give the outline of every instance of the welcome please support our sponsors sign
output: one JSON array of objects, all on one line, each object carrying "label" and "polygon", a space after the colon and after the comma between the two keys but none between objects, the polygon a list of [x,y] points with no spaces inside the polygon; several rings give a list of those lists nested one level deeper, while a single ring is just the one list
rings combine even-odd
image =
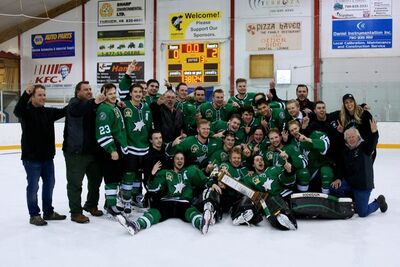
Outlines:
[{"label": "welcome please support our sponsors sign", "polygon": [[222,24],[221,20],[222,16],[222,11],[207,11],[205,12],[187,12],[173,13],[169,15],[169,24],[170,40],[196,39],[200,39],[221,38],[222,34]]}]

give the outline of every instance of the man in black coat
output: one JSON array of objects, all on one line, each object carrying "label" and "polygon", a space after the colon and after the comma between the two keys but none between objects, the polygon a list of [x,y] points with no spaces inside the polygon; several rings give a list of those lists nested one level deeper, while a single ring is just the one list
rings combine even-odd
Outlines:
[{"label": "man in black coat", "polygon": [[[64,132],[64,139],[63,148],[66,165],[67,191],[71,216],[71,220],[78,223],[85,223],[89,222],[89,218],[82,214],[82,210],[86,210],[94,216],[102,216],[103,212],[98,210],[99,190],[102,180],[102,172],[99,157],[100,149],[96,140],[95,133],[95,125],[96,109],[99,104],[104,101],[105,97],[102,93],[94,99],[89,81],[80,81],[75,88],[75,96],[68,102]],[[88,190],[87,199],[83,207],[81,203],[82,183],[85,173],[88,180]]]},{"label": "man in black coat", "polygon": [[[20,120],[22,131],[21,144],[22,154],[21,158],[27,175],[27,203],[30,216],[30,223],[37,226],[42,226],[47,225],[46,220],[64,220],[67,216],[61,215],[54,211],[52,204],[52,198],[55,182],[54,163],[53,161],[55,153],[55,143],[54,122],[59,119],[65,116],[65,108],[61,109],[45,107],[46,95],[45,87],[41,85],[28,85],[26,90],[20,98],[15,108],[14,113]],[[37,193],[39,189],[39,182],[40,176],[42,179],[42,201],[43,219],[40,215],[40,209],[38,205]]]},{"label": "man in black coat", "polygon": [[371,120],[370,125],[372,134],[370,139],[364,141],[361,137],[359,131],[355,128],[350,128],[345,131],[344,135],[346,146],[343,152],[343,156],[341,164],[339,164],[339,178],[332,183],[331,193],[340,197],[346,196],[350,193],[352,193],[355,204],[355,209],[360,217],[365,217],[374,212],[380,207],[381,212],[386,212],[388,207],[384,195],[379,195],[377,199],[370,203],[368,203],[371,192],[374,187],[374,178],[372,156],[371,156],[378,142],[378,132],[376,120]]}]

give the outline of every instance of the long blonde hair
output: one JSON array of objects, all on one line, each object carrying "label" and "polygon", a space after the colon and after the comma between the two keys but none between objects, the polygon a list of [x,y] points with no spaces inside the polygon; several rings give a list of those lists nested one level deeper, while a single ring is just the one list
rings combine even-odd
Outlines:
[{"label": "long blonde hair", "polygon": [[[343,102],[341,109],[340,115],[339,116],[341,125],[346,128],[347,124],[351,121],[350,115],[351,116],[348,111],[345,107],[345,105]],[[354,120],[355,120],[357,124],[361,124],[361,117],[363,113],[363,108],[358,105],[357,104],[355,100],[352,100],[354,103],[355,108],[354,113]]]}]

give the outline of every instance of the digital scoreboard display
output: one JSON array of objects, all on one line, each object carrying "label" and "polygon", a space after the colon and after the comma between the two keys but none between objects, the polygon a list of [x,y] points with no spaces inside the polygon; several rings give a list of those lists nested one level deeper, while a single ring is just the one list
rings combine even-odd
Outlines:
[{"label": "digital scoreboard display", "polygon": [[220,83],[220,43],[211,43],[205,42],[203,43],[194,43],[172,44],[168,44],[167,63],[168,82],[175,83],[183,82],[188,84],[209,83]]}]

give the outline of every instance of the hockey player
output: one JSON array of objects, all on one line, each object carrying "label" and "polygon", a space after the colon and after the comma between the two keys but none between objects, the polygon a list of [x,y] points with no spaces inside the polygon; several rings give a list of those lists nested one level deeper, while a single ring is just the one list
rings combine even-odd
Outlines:
[{"label": "hockey player", "polygon": [[284,110],[279,108],[273,109],[271,109],[268,103],[265,99],[260,99],[257,103],[258,114],[260,118],[261,122],[260,123],[264,128],[267,132],[272,128],[278,128],[281,132],[285,127],[285,126],[287,119]]},{"label": "hockey player", "polygon": [[[318,174],[321,178],[321,193],[329,194],[330,185],[334,178],[333,171],[331,167],[331,163],[328,159],[326,155],[330,145],[329,140],[325,133],[317,131],[313,131],[309,138],[300,133],[300,122],[293,120],[288,123],[288,128],[290,133],[294,138],[292,139],[292,143],[297,146],[300,151],[305,158],[308,162],[308,168],[310,175],[310,180],[314,179]],[[309,187],[305,180],[300,184],[298,184],[298,189],[303,192],[308,191]]]},{"label": "hockey player", "polygon": [[236,103],[225,104],[224,101],[224,91],[221,89],[216,89],[213,93],[213,99],[211,103],[207,102],[204,103],[200,105],[199,110],[200,113],[202,118],[212,122],[220,120],[227,121],[230,115],[235,109],[239,107],[240,106]]},{"label": "hockey player", "polygon": [[241,108],[241,127],[244,131],[247,136],[246,142],[249,141],[249,138],[248,138],[252,133],[256,127],[260,126],[260,124],[261,122],[259,118],[255,118],[255,114],[254,110],[252,106],[245,106]]},{"label": "hockey player", "polygon": [[210,223],[213,218],[213,214],[212,205],[205,204],[203,215],[192,205],[193,193],[193,187],[200,187],[205,188],[205,185],[212,186],[213,181],[207,177],[195,166],[184,167],[185,163],[185,158],[183,154],[178,152],[174,157],[173,169],[161,169],[161,163],[157,162],[154,166],[152,172],[153,177],[149,181],[149,192],[153,195],[150,209],[134,221],[126,221],[127,227],[130,233],[137,233],[139,230],[148,228],[152,225],[170,218],[179,218],[186,222],[190,222],[194,227],[198,229],[204,234],[206,234]]},{"label": "hockey player", "polygon": [[179,138],[174,141],[172,145],[172,151],[169,153],[173,155],[176,152],[181,152],[185,154],[186,160],[188,164],[195,164],[201,168],[204,168],[208,162],[207,157],[222,147],[222,143],[220,139],[209,137],[210,131],[210,127],[208,121],[204,119],[200,119],[197,123],[197,130],[198,134],[194,136],[189,136],[185,138]]},{"label": "hockey player", "polygon": [[124,206],[124,213],[131,213],[131,200],[135,206],[142,208],[143,206],[142,183],[142,173],[138,171],[143,167],[143,157],[148,153],[149,147],[148,135],[153,125],[152,115],[149,107],[147,104],[142,102],[143,94],[143,88],[138,84],[134,84],[129,88],[130,100],[125,100],[125,107],[123,110],[123,116],[126,128],[127,140],[127,154],[124,160],[126,173],[124,175],[123,180],[121,185],[122,199]]},{"label": "hockey player", "polygon": [[233,103],[233,102],[237,103],[240,107],[247,106],[251,106],[255,93],[251,92],[247,92],[247,80],[243,78],[238,78],[236,81],[236,89],[238,94],[229,98],[228,103]]},{"label": "hockey player", "polygon": [[227,130],[229,131],[225,131],[223,138],[223,146],[222,148],[217,150],[208,157],[209,166],[208,164],[206,171],[205,172],[210,173],[214,167],[215,164],[219,166],[221,164],[225,162],[228,162],[229,158],[229,154],[231,150],[234,147],[235,143],[235,134],[234,132]]},{"label": "hockey player", "polygon": [[304,158],[300,153],[299,149],[295,146],[291,144],[283,145],[282,142],[282,137],[279,130],[273,127],[268,134],[268,137],[271,144],[265,157],[265,161],[267,166],[273,166],[282,167],[287,171],[280,176],[280,181],[282,185],[291,190],[295,184],[297,180],[298,185],[308,184],[309,180],[309,173],[307,169],[307,162]]},{"label": "hockey player", "polygon": [[116,207],[117,197],[117,189],[123,175],[122,155],[127,153],[127,144],[124,120],[120,111],[116,105],[117,97],[116,88],[114,84],[104,84],[101,89],[101,93],[105,94],[106,100],[97,108],[96,115],[96,137],[97,141],[103,150],[102,165],[104,169],[104,175],[106,200],[105,209],[113,216],[120,213]]},{"label": "hockey player", "polygon": [[223,137],[225,131],[231,131],[235,133],[235,141],[236,139],[235,145],[239,145],[245,142],[247,138],[245,133],[243,129],[240,127],[241,123],[240,115],[235,113],[233,113],[228,122],[223,121],[221,120],[211,123],[211,133],[215,138],[219,138]]},{"label": "hockey player", "polygon": [[254,131],[252,135],[252,141],[248,143],[248,146],[251,151],[252,156],[254,156],[259,155],[263,157],[266,156],[267,151],[270,144],[269,140],[266,137],[265,131],[263,127],[259,126],[254,129]]},{"label": "hockey player", "polygon": [[[218,183],[219,187],[223,189],[220,194],[210,194],[208,201],[212,203],[217,213],[217,218],[221,219],[224,212],[229,212],[231,216],[234,225],[249,224],[256,224],[263,220],[256,207],[248,197],[241,194],[221,183]],[[218,168],[239,182],[248,174],[248,169],[241,166],[242,154],[241,148],[238,146],[232,149],[229,156],[229,162],[223,163]]]}]

